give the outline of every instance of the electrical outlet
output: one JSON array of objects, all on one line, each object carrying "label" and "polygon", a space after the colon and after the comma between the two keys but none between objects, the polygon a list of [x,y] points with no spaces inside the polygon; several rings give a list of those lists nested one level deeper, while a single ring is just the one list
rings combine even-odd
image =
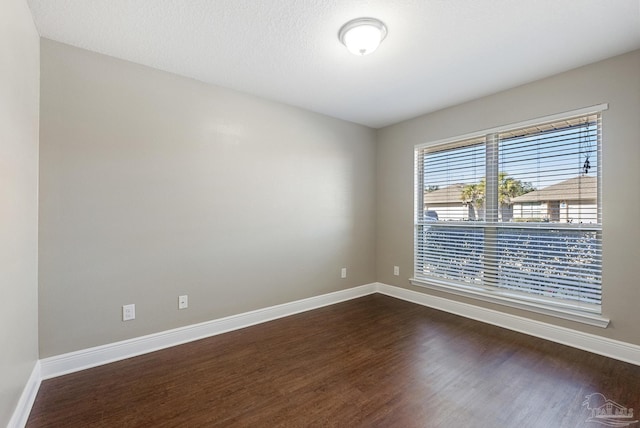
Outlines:
[{"label": "electrical outlet", "polygon": [[341,270],[341,278],[346,278],[347,276],[347,268],[345,267],[344,266]]},{"label": "electrical outlet", "polygon": [[182,295],[178,297],[178,309],[184,309],[188,308],[188,295]]},{"label": "electrical outlet", "polygon": [[393,274],[396,276],[399,276],[400,272],[399,266],[394,266],[393,270]]},{"label": "electrical outlet", "polygon": [[122,308],[122,320],[125,321],[134,320],[135,318],[135,304],[127,304],[129,305],[124,305]]}]

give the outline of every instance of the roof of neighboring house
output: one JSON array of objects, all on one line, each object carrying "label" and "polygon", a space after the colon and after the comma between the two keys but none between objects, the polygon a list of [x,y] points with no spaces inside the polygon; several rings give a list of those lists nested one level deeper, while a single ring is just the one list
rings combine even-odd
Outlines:
[{"label": "roof of neighboring house", "polygon": [[533,191],[511,199],[511,203],[551,201],[590,200],[597,200],[597,178],[594,176],[577,176],[549,186],[542,189]]},{"label": "roof of neighboring house", "polygon": [[462,190],[465,186],[464,184],[453,184],[455,185],[448,186],[444,188],[429,192],[425,192],[424,197],[424,204],[449,203],[463,203],[461,196]]}]

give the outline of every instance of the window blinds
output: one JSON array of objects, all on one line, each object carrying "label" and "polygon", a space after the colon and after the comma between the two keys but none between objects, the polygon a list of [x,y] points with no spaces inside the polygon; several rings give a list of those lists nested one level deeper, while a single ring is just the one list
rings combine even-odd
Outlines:
[{"label": "window blinds", "polygon": [[580,308],[599,312],[601,297],[601,243],[602,239],[601,212],[601,120],[599,114],[590,114],[514,129],[505,130],[441,146],[417,148],[416,157],[415,279],[451,285],[475,286],[488,291],[498,290],[511,296],[554,302],[561,301]]}]

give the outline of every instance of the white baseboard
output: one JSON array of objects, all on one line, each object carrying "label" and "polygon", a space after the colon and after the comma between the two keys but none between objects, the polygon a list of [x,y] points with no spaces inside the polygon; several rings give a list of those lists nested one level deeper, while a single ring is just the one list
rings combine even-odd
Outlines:
[{"label": "white baseboard", "polygon": [[555,342],[640,366],[640,346],[566,328],[469,304],[464,303],[389,285],[377,283],[374,288],[379,293],[479,321]]},{"label": "white baseboard", "polygon": [[363,296],[377,292],[393,297],[523,333],[634,364],[640,366],[640,346],[627,343],[485,308],[410,290],[380,283],[374,283],[261,309],[166,331],[47,358],[41,360],[39,369],[42,379],[51,378],[166,348],[216,335]]},{"label": "white baseboard", "polygon": [[27,420],[41,381],[47,379],[170,347],[235,330],[374,293],[378,293],[523,333],[640,366],[640,346],[602,337],[485,308],[381,283],[373,283],[365,285],[253,311],[162,332],[43,359],[37,363],[21,397],[19,404],[9,424],[10,428],[23,427]]},{"label": "white baseboard", "polygon": [[375,284],[369,284],[296,301],[269,307],[231,316],[122,341],[51,357],[40,360],[42,379],[47,379],[140,355],[235,330],[329,305],[375,293]]},{"label": "white baseboard", "polygon": [[9,422],[6,428],[23,428],[26,424],[37,395],[41,382],[41,366],[40,361],[36,361],[31,374],[24,388],[17,405]]}]

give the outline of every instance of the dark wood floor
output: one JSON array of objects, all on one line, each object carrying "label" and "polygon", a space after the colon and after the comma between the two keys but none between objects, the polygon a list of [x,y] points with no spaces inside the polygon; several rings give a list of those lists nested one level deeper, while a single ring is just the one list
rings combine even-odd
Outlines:
[{"label": "dark wood floor", "polygon": [[591,413],[583,404],[585,396],[597,392],[627,408],[640,409],[640,367],[380,295],[373,295],[111,364],[42,382],[27,427],[326,427],[592,427],[604,426],[585,422]]}]

